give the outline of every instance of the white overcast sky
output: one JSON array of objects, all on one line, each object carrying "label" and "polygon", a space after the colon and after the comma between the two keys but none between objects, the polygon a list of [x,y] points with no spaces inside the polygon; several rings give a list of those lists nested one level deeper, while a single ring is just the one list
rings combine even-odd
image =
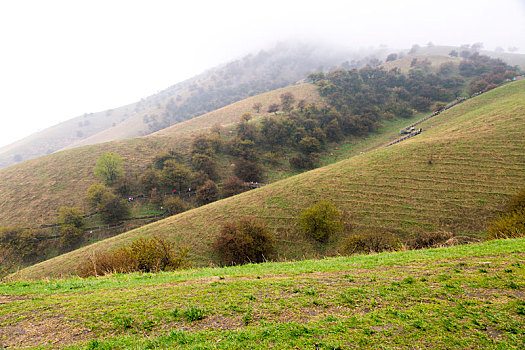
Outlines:
[{"label": "white overcast sky", "polygon": [[457,45],[482,41],[486,49],[514,46],[525,54],[525,0],[453,0],[425,1],[421,0],[311,1],[303,0],[227,1],[192,1],[74,0],[57,1],[0,0],[0,147],[32,133],[87,112],[95,112],[131,103],[219,64],[282,41],[292,39],[321,41],[352,48],[386,45],[392,48],[408,48],[415,43],[423,45],[430,41],[437,45]]}]

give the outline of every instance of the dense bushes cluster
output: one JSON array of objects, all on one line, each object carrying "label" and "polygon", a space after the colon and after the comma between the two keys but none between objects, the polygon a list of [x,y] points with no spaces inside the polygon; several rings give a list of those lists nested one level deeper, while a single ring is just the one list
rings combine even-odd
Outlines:
[{"label": "dense bushes cluster", "polygon": [[78,275],[82,277],[95,276],[100,276],[113,273],[126,273],[138,271],[143,272],[153,272],[173,270],[184,268],[189,266],[189,261],[187,257],[189,249],[178,247],[173,243],[161,238],[140,238],[132,242],[130,246],[117,248],[116,250],[92,255],[83,263],[78,266]]}]

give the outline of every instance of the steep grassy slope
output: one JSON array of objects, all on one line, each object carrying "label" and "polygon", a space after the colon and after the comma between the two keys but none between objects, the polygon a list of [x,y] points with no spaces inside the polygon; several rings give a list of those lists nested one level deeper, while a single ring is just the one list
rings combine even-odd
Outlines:
[{"label": "steep grassy slope", "polygon": [[0,346],[12,348],[26,346],[39,348],[102,349],[326,349],[378,348],[391,349],[516,349],[525,347],[525,263],[525,238],[447,248],[280,263],[270,263],[223,268],[210,268],[154,274],[115,275],[93,279],[73,279],[26,282],[22,281],[0,284]]},{"label": "steep grassy slope", "polygon": [[268,186],[198,208],[44,262],[24,270],[25,276],[38,277],[72,272],[80,259],[92,251],[109,249],[128,242],[140,236],[165,236],[191,248],[191,256],[196,263],[204,265],[216,261],[211,245],[224,221],[247,215],[265,220],[273,230],[278,243],[277,258],[302,258],[335,253],[344,239],[342,235],[332,238],[326,247],[321,247],[302,236],[295,227],[296,218],[302,210],[316,201],[331,200],[343,211],[348,225],[356,233],[366,230],[382,229],[392,231],[402,237],[410,237],[425,231],[449,231],[457,235],[480,233],[485,229],[486,222],[494,217],[504,201],[525,183],[525,81],[506,85],[463,103],[422,124],[423,133],[404,142],[364,154],[275,183]]},{"label": "steep grassy slope", "polygon": [[56,153],[25,162],[0,170],[0,225],[10,225],[17,224],[30,225],[55,223],[59,207],[65,205],[83,207],[85,193],[88,187],[97,181],[93,174],[93,168],[100,154],[110,151],[119,153],[125,160],[127,169],[140,170],[148,164],[154,155],[163,150],[175,149],[185,153],[192,137],[207,128],[217,123],[226,125],[238,120],[243,113],[252,112],[253,103],[259,102],[265,106],[272,103],[279,103],[279,96],[284,92],[291,92],[298,99],[304,99],[309,103],[320,103],[321,99],[312,84],[300,84],[258,95],[213,112],[185,122],[157,135],[88,146]]}]

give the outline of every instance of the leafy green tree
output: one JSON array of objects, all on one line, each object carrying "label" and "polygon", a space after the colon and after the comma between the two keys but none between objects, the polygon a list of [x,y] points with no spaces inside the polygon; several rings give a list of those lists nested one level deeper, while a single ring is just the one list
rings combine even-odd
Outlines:
[{"label": "leafy green tree", "polygon": [[83,216],[83,213],[81,209],[77,207],[68,207],[64,206],[59,209],[58,223],[63,226],[69,225],[80,229],[84,228],[85,224],[85,220]]},{"label": "leafy green tree", "polygon": [[325,130],[326,136],[329,141],[339,142],[340,141],[344,138],[344,135],[339,123],[337,119],[335,118],[330,121],[330,123],[326,126]]},{"label": "leafy green tree", "polygon": [[116,153],[111,153],[107,152],[109,153],[102,154],[99,158],[94,169],[95,175],[99,177],[108,185],[113,184],[118,178],[122,176],[124,172],[122,167],[123,161],[121,157]]},{"label": "leafy green tree", "polygon": [[140,177],[140,182],[142,187],[145,191],[150,192],[152,189],[157,188],[160,186],[160,182],[159,173],[152,168],[147,168],[149,169],[144,170],[143,174]]},{"label": "leafy green tree", "polygon": [[161,173],[161,182],[164,187],[170,189],[176,189],[180,191],[184,188],[186,188],[190,178],[191,174],[189,170],[179,163],[173,160],[168,160],[165,164],[164,168]]},{"label": "leafy green tree", "polygon": [[199,134],[193,139],[191,147],[191,154],[197,154],[195,153],[211,156],[213,156],[215,152],[214,148],[214,144],[212,140],[206,135],[202,134]]},{"label": "leafy green tree", "polygon": [[331,235],[342,230],[342,223],[340,217],[341,215],[338,209],[330,202],[320,202],[320,203],[313,205],[305,210],[299,217],[299,224],[302,230],[307,236],[311,237],[320,242],[326,242]]},{"label": "leafy green tree", "polygon": [[219,178],[217,171],[217,164],[213,158],[207,155],[203,154],[196,153],[192,155],[191,161],[193,168],[197,171],[201,171],[207,174],[208,178],[215,181]]},{"label": "leafy green tree", "polygon": [[304,137],[299,143],[299,147],[301,151],[305,154],[318,153],[321,149],[321,144],[317,138],[313,137]]}]

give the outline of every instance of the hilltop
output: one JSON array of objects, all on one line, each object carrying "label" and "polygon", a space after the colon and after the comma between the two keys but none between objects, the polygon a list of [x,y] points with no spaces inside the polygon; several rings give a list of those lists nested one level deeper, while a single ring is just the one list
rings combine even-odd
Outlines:
[{"label": "hilltop", "polygon": [[344,212],[347,225],[355,234],[365,230],[381,230],[391,232],[406,239],[428,231],[446,231],[458,236],[476,236],[485,229],[486,222],[497,214],[503,202],[523,184],[525,177],[524,149],[525,145],[522,111],[524,107],[525,81],[508,84],[460,104],[421,124],[423,133],[404,142],[361,155],[271,184],[262,188],[219,201],[166,219],[41,263],[25,270],[24,276],[39,277],[73,272],[76,263],[90,252],[108,249],[127,243],[140,236],[163,236],[191,248],[191,257],[199,266],[217,262],[211,246],[222,222],[247,215],[267,221],[278,243],[278,258],[293,259],[335,254],[345,239],[342,235],[332,238],[325,247],[304,238],[295,226],[297,215],[308,206],[320,200],[331,200]]}]

